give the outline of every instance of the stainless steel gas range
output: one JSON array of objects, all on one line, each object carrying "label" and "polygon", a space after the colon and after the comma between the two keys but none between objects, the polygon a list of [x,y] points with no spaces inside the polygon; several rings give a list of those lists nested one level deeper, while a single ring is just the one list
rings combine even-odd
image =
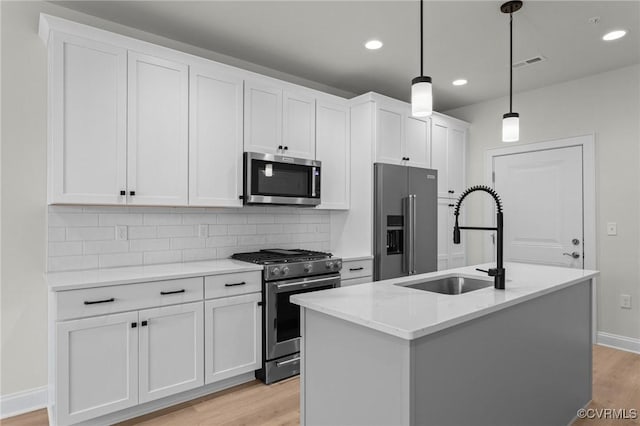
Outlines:
[{"label": "stainless steel gas range", "polygon": [[256,372],[256,377],[268,384],[299,374],[300,368],[300,312],[298,306],[289,302],[290,295],[333,288],[340,286],[340,273],[342,266],[342,259],[333,257],[330,253],[304,250],[266,249],[258,252],[244,253],[237,253],[231,256],[235,259],[264,265],[262,286],[263,300],[263,360],[262,369]]}]

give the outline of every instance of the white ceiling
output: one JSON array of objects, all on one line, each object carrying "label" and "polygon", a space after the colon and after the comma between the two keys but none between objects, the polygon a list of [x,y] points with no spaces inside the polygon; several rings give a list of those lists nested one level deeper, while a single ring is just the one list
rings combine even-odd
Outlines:
[{"label": "white ceiling", "polygon": [[[301,77],[356,94],[374,91],[404,100],[409,100],[410,80],[419,74],[419,1],[239,1],[55,1],[60,5],[95,16]],[[514,71],[514,92],[529,90],[618,68],[640,62],[640,1],[530,1],[514,16],[514,62],[538,55],[546,56],[547,61]],[[500,1],[425,1],[425,74],[432,76],[434,85],[434,108],[440,111],[504,96],[508,93],[508,17],[499,11]],[[601,40],[602,34],[615,27],[629,30],[626,38],[606,43]],[[364,50],[363,43],[370,38],[380,38],[385,46],[377,51]],[[460,87],[450,85],[455,78],[467,78],[470,84]],[[587,22],[591,17],[600,17],[598,25]]]}]

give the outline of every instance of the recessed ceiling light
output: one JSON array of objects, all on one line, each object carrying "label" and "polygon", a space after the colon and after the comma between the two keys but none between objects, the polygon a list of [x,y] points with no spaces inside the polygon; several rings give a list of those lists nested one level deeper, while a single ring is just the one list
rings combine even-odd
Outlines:
[{"label": "recessed ceiling light", "polygon": [[467,84],[469,82],[465,79],[458,79],[456,80],[455,80],[451,83],[455,86],[462,86]]},{"label": "recessed ceiling light", "polygon": [[619,39],[625,36],[627,32],[624,30],[617,30],[607,33],[601,38],[605,41],[611,41]]},{"label": "recessed ceiling light", "polygon": [[375,39],[371,40],[370,40],[365,43],[365,47],[370,50],[375,50],[380,49],[383,45],[384,44],[380,41]]}]

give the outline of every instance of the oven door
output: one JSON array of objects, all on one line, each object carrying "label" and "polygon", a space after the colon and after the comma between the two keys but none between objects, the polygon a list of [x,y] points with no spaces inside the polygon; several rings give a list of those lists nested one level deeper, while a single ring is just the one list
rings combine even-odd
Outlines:
[{"label": "oven door", "polygon": [[320,204],[320,184],[321,162],[313,160],[302,159],[268,154],[245,152],[244,204],[271,204],[309,206],[315,206]]},{"label": "oven door", "polygon": [[265,315],[265,358],[269,360],[299,352],[300,348],[300,307],[288,301],[291,295],[333,288],[340,286],[340,274],[330,274],[317,277],[312,277],[272,282],[266,282],[265,287],[266,292]]}]

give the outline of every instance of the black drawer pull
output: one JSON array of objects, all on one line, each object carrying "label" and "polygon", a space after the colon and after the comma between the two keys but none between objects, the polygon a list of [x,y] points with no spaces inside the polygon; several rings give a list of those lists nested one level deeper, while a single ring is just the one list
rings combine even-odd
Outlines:
[{"label": "black drawer pull", "polygon": [[245,285],[247,283],[244,281],[237,283],[227,283],[226,282],[225,287],[229,287]]},{"label": "black drawer pull", "polygon": [[359,267],[355,268],[349,268],[349,271],[359,271],[364,269],[364,267]]},{"label": "black drawer pull", "polygon": [[111,298],[109,299],[93,301],[84,301],[84,303],[85,305],[89,305],[105,303],[114,302],[115,300],[115,298]]},{"label": "black drawer pull", "polygon": [[174,294],[185,293],[185,289],[180,289],[182,290],[168,291],[161,291],[160,294],[163,295],[169,295]]}]

